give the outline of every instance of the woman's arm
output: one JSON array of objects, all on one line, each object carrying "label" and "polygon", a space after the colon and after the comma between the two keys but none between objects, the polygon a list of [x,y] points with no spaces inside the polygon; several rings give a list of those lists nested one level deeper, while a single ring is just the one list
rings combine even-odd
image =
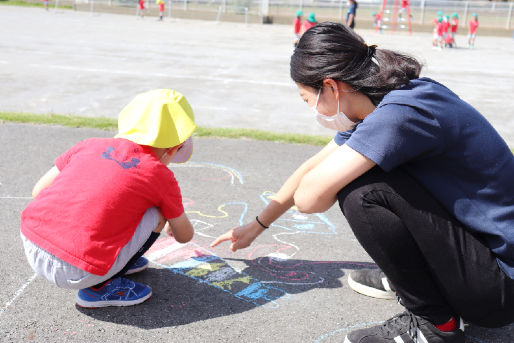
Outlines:
[{"label": "woman's arm", "polygon": [[50,170],[45,173],[35,185],[32,191],[32,198],[36,198],[39,193],[45,188],[51,185],[51,184],[54,180],[59,174],[60,173],[59,169],[55,166],[53,166]]},{"label": "woman's arm", "polygon": [[[268,226],[272,223],[288,210],[294,203],[294,195],[303,177],[310,171],[318,165],[334,151],[338,149],[338,145],[332,140],[320,151],[302,164],[287,180],[280,189],[273,200],[265,207],[259,215],[259,219],[264,225]],[[220,236],[210,245],[215,246],[224,241],[232,240],[231,250],[234,251],[249,246],[252,242],[264,229],[256,220],[247,224],[233,229]]]},{"label": "woman's arm", "polygon": [[305,175],[302,179],[294,195],[294,202],[300,212],[309,213],[318,213],[327,211],[335,202],[339,191],[351,182],[375,166],[374,162],[346,145],[342,145],[336,149],[319,164]]}]

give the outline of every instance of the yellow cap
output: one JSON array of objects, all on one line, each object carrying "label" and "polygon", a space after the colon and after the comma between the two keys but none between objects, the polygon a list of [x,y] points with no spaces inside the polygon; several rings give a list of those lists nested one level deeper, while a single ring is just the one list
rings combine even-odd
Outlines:
[{"label": "yellow cap", "polygon": [[124,138],[138,144],[161,148],[168,148],[176,146],[187,140],[192,134],[196,128],[193,111],[184,95],[174,90],[166,89],[157,89],[137,95],[119,114],[118,123],[119,133],[115,136],[119,138]]}]

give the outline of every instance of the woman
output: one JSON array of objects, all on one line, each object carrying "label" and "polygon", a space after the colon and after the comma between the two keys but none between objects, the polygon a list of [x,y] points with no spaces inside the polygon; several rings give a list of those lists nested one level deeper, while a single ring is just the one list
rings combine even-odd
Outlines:
[{"label": "woman", "polygon": [[329,144],[299,167],[284,184],[276,196],[252,222],[221,235],[211,245],[231,239],[233,251],[249,246],[256,237],[294,204],[304,213],[325,212],[337,200],[356,237],[381,270],[362,270],[351,273],[349,280],[352,288],[367,295],[390,298],[393,289],[407,311],[376,327],[354,331],[347,336],[345,342],[355,343],[402,342],[464,342],[464,332],[458,324],[461,319],[485,327],[498,327],[514,322],[514,308],[514,156],[500,136],[481,114],[444,86],[427,78],[418,78],[422,66],[412,57],[366,45],[360,36],[344,25],[326,22],[315,26],[302,37],[291,59],[291,74],[304,101],[313,108],[319,123],[339,131]]}]

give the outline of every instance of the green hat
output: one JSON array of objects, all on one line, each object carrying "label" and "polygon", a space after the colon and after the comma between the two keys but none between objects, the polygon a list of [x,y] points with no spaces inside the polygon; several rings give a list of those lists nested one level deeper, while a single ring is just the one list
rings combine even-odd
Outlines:
[{"label": "green hat", "polygon": [[307,19],[308,21],[312,23],[316,22],[315,13],[309,13],[309,15]]},{"label": "green hat", "polygon": [[371,13],[371,16],[376,16],[376,12],[375,11]]},{"label": "green hat", "polygon": [[299,16],[303,16],[303,11],[301,10],[297,10],[296,14],[297,18]]},{"label": "green hat", "polygon": [[439,17],[440,15],[442,17],[444,14],[444,12],[440,10],[440,11],[437,12],[437,16]]},{"label": "green hat", "polygon": [[444,18],[448,19],[446,20],[450,19],[450,16],[449,15],[445,15]]},{"label": "green hat", "polygon": [[477,13],[473,13],[472,16],[474,17],[478,17]]},{"label": "green hat", "polygon": [[453,18],[456,17],[454,18],[459,18],[458,14],[454,12],[454,13],[451,14],[451,17]]},{"label": "green hat", "polygon": [[437,19],[438,22],[442,22],[443,18],[442,16],[438,16]]}]

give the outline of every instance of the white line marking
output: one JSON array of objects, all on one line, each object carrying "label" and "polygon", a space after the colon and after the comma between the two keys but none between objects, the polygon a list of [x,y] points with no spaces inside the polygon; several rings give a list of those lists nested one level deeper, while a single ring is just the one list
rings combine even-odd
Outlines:
[{"label": "white line marking", "polygon": [[249,84],[247,83],[262,85],[270,85],[294,88],[294,84],[292,83],[265,81],[246,79],[238,79],[197,75],[178,75],[169,73],[155,72],[152,73],[123,70],[104,69],[96,68],[85,68],[72,66],[58,65],[35,64],[31,64],[28,66],[39,68],[49,68],[62,70],[77,71],[90,72],[95,73],[114,74],[133,75],[146,77],[150,76],[180,79],[205,80],[210,81],[217,81],[225,83],[242,83]]},{"label": "white line marking", "polygon": [[17,290],[12,299],[7,302],[1,310],[0,308],[0,317],[7,309],[23,292],[28,285],[36,278],[37,274],[35,272],[22,286],[21,288]]},{"label": "white line marking", "polygon": [[32,199],[32,197],[20,197],[4,196],[0,196],[0,199]]}]

